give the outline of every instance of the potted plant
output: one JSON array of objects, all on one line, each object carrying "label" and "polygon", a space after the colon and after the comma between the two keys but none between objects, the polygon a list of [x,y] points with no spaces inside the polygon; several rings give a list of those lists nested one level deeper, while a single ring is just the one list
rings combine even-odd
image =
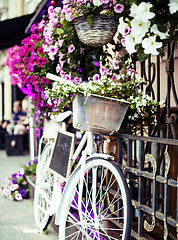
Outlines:
[{"label": "potted plant", "polygon": [[[80,40],[86,44],[90,44],[90,39],[92,46],[97,46],[97,44],[92,43],[92,36],[90,36],[90,31],[95,35],[95,31],[91,27],[96,18],[101,17],[106,18],[103,16],[112,16],[118,26],[118,37],[117,44],[122,44],[123,48],[130,54],[137,52],[138,59],[142,61],[146,59],[149,54],[157,55],[164,53],[161,49],[162,46],[169,41],[177,41],[173,35],[178,22],[178,4],[176,0],[168,0],[164,1],[160,0],[155,1],[131,0],[119,1],[115,0],[111,1],[107,0],[83,0],[79,1],[75,0],[63,0],[63,11],[65,16],[68,21],[74,21],[75,25],[81,24],[81,26],[75,26],[76,30],[79,31],[78,35]],[[85,34],[83,28],[87,25],[86,34]],[[84,18],[89,24],[84,23]],[[101,32],[97,30],[102,29],[100,26],[96,31]],[[103,44],[100,37],[97,38]],[[113,34],[111,38],[115,35]],[[88,38],[89,33],[89,40]]]},{"label": "potted plant", "polygon": [[33,198],[34,192],[34,187],[36,171],[37,161],[36,159],[34,160],[32,162],[32,160],[26,165],[22,166],[20,170],[16,173],[12,174],[11,176],[6,178],[6,183],[5,185],[0,187],[1,192],[2,196],[6,197],[7,198],[12,201],[14,200],[17,201],[22,201],[25,199],[29,198],[29,196]]},{"label": "potted plant", "polygon": [[15,46],[8,49],[6,62],[5,63],[8,67],[11,78],[11,85],[17,85],[24,94],[31,100],[32,104],[32,110],[29,114],[34,117],[35,126],[38,128],[36,128],[37,132],[39,127],[43,126],[44,119],[48,119],[47,111],[48,112],[50,107],[47,103],[45,98],[44,91],[46,86],[50,87],[51,83],[46,77],[46,71],[50,71],[53,72],[54,67],[54,63],[49,59],[48,55],[44,52],[43,45],[44,40],[43,39],[42,33],[44,26],[44,19],[40,23],[32,25],[31,30],[31,34],[28,38],[23,39],[20,46]]},{"label": "potted plant", "polygon": [[[142,90],[143,85],[146,85],[146,82],[130,67],[130,63],[126,61],[125,65],[125,69],[122,69],[121,75],[115,75],[114,70],[112,73],[112,69],[109,70],[103,67],[100,69],[101,77],[98,73],[94,75],[89,82],[82,82],[79,84],[75,84],[69,80],[53,83],[52,89],[46,89],[45,93],[48,100],[48,104],[55,104],[56,111],[51,114],[56,114],[61,111],[63,111],[64,107],[72,108],[72,102],[73,96],[82,92],[84,96],[90,97],[92,94],[97,95],[108,98],[121,100],[123,102],[129,103],[129,108],[126,117],[126,121],[132,128],[134,131],[135,122],[139,123],[145,120],[145,116],[153,125],[156,121],[156,116],[157,106],[163,105],[163,102],[157,102],[154,100]],[[93,109],[93,114],[95,112]]]},{"label": "potted plant", "polygon": [[64,7],[63,7],[66,19],[73,21],[75,29],[80,40],[82,42],[87,45],[94,47],[98,47],[108,43],[112,41],[117,29],[117,25],[118,19],[124,8],[123,1],[102,1],[98,0],[88,1],[75,1],[70,0],[68,1],[63,1]]}]

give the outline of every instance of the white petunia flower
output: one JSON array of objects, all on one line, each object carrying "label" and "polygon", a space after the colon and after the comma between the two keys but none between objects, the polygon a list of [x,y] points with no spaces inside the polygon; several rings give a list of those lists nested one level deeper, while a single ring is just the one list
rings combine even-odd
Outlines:
[{"label": "white petunia flower", "polygon": [[125,30],[128,26],[129,25],[125,23],[123,19],[123,17],[121,17],[120,19],[119,17],[119,22],[118,29],[119,33],[121,33],[123,37],[125,34]]},{"label": "white petunia flower", "polygon": [[135,44],[136,45],[134,38],[130,33],[129,35],[125,36],[125,40],[126,50],[129,54],[131,54],[135,52],[136,52]]},{"label": "white petunia flower", "polygon": [[178,10],[178,0],[170,0],[170,3],[168,4],[170,13],[173,14],[177,12]]},{"label": "white petunia flower", "polygon": [[103,4],[100,0],[93,0],[93,5],[98,7],[99,6]]},{"label": "white petunia flower", "polygon": [[142,43],[142,45],[144,49],[144,53],[147,54],[157,55],[160,53],[157,50],[157,48],[161,48],[162,47],[162,43],[160,42],[156,42],[156,36],[152,36],[154,37],[145,38]]},{"label": "white petunia flower", "polygon": [[151,12],[150,13],[150,9],[153,5],[149,3],[143,2],[142,2],[137,6],[136,4],[132,4],[131,9],[130,8],[131,13],[130,15],[135,18],[135,19],[140,20],[143,22],[147,22],[148,20],[153,18],[155,15],[155,13]]},{"label": "white petunia flower", "polygon": [[140,19],[133,19],[131,22],[131,27],[132,27],[131,29],[132,35],[135,39],[136,44],[137,43],[141,43],[143,38],[148,31],[148,30],[150,26],[150,21],[144,22]]},{"label": "white petunia flower", "polygon": [[160,39],[164,39],[169,36],[168,32],[166,30],[165,34],[164,32],[160,32],[158,29],[157,25],[155,23],[151,28],[151,32],[152,32],[160,37]]}]

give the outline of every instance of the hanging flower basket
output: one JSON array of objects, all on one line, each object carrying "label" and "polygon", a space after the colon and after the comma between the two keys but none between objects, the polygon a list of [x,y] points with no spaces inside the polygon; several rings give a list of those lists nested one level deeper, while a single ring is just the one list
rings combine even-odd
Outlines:
[{"label": "hanging flower basket", "polygon": [[92,17],[93,22],[91,26],[88,23],[86,18],[82,16],[78,17],[73,20],[74,26],[74,27],[81,42],[82,42],[87,45],[94,47],[98,47],[103,46],[103,45],[112,41],[117,29],[117,26],[113,16],[107,15],[100,15]]},{"label": "hanging flower basket", "polygon": [[82,94],[76,94],[73,101],[73,126],[78,129],[83,130],[88,130],[93,132],[94,133],[109,135],[110,135],[119,130],[129,106],[129,102],[111,98],[101,96],[92,94],[89,96],[85,96],[85,95],[81,93]]}]

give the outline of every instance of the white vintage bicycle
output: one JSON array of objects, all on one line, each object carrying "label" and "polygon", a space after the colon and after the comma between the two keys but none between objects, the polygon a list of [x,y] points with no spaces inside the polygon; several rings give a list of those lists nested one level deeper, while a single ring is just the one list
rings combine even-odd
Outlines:
[{"label": "white vintage bicycle", "polygon": [[[66,112],[59,115],[56,119],[60,126],[60,129],[55,128],[55,143],[51,141],[51,136],[47,137],[47,142],[40,155],[37,170],[34,205],[35,220],[41,232],[46,228],[50,220],[51,216],[55,215],[55,222],[59,227],[59,240],[71,239],[72,240],[83,240],[88,239],[103,240],[130,239],[131,223],[131,202],[127,184],[123,175],[113,157],[109,155],[101,153],[95,153],[94,149],[93,132],[106,133],[113,130],[91,124],[89,120],[89,115],[78,112],[79,110],[88,109],[94,104],[95,107],[98,103],[98,99],[91,102],[87,97],[83,101],[82,96],[78,95],[74,98],[73,107],[73,123],[75,127],[86,130],[78,146],[72,154],[75,134],[70,133],[66,131],[66,125],[64,121],[72,112]],[[124,103],[120,102],[122,115],[123,120],[127,108]],[[81,156],[76,168],[72,167],[77,160],[79,155]],[[45,133],[40,142],[40,149],[43,142],[46,138]],[[102,99],[99,99],[99,109],[101,105],[103,109]],[[78,120],[80,114],[82,114],[82,122]],[[85,104],[82,108],[81,104]],[[83,120],[87,117],[87,121]],[[124,106],[125,110],[122,109]]]}]

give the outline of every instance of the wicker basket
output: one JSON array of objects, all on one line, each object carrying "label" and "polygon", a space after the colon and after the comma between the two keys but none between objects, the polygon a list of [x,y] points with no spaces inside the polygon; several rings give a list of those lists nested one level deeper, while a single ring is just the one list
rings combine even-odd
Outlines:
[{"label": "wicker basket", "polygon": [[113,16],[105,15],[100,15],[92,17],[94,23],[90,26],[87,21],[87,19],[82,16],[78,17],[73,20],[74,26],[74,27],[81,42],[82,42],[87,45],[94,47],[99,47],[104,45],[105,44],[110,42],[113,38],[116,32],[117,28],[117,26]]},{"label": "wicker basket", "polygon": [[78,129],[83,130],[88,130],[94,132],[92,133],[97,133],[101,134],[110,135],[119,130],[126,113],[129,106],[129,102],[110,98],[104,97],[97,95],[92,94],[89,96],[85,96],[82,94],[78,94],[74,97],[73,104],[73,126]]}]

